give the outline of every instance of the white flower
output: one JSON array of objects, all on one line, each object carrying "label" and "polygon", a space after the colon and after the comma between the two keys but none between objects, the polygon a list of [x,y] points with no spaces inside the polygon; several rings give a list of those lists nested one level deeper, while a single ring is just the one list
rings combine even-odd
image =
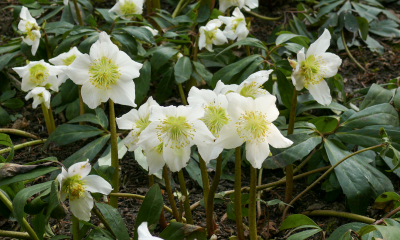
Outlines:
[{"label": "white flower", "polygon": [[337,73],[338,69],[342,62],[342,61],[338,55],[331,53],[326,53],[326,50],[329,48],[331,36],[329,31],[325,29],[323,34],[312,44],[310,46],[305,55],[304,48],[297,53],[297,63],[292,61],[291,65],[295,67],[291,77],[293,83],[297,90],[303,89],[303,87],[307,88],[317,102],[323,105],[329,105],[332,100],[329,87],[327,83],[324,79],[325,78],[333,77]]},{"label": "white flower", "polygon": [[146,222],[142,222],[139,226],[137,230],[138,232],[138,240],[162,240],[162,239],[157,237],[153,237],[149,231],[148,227],[148,223]]},{"label": "white flower", "polygon": [[[181,106],[177,107],[173,106],[166,107],[156,106],[152,106],[149,119],[151,122],[145,130],[140,134],[138,143],[136,144],[141,146],[146,150],[153,149],[153,153],[156,153],[160,156],[162,152],[163,159],[167,164],[171,171],[175,172],[180,170],[185,167],[190,157],[191,146],[196,145],[202,147],[212,143],[215,139],[204,123],[200,120],[198,120],[204,116],[204,110],[202,106],[197,106],[193,107],[189,106]],[[161,161],[158,167],[162,168]],[[146,153],[147,157],[151,158],[147,152]],[[158,171],[157,169],[153,169],[153,171]]]},{"label": "white flower", "polygon": [[245,80],[239,85],[234,84],[226,85],[220,80],[217,84],[214,90],[217,94],[227,94],[232,92],[236,92],[245,97],[250,97],[254,99],[259,97],[272,95],[269,92],[262,88],[263,84],[269,79],[269,76],[273,70],[263,70],[252,74]]},{"label": "white flower", "polygon": [[275,104],[276,100],[276,97],[271,95],[261,97],[254,99],[248,97],[244,97],[236,93],[231,93],[226,96],[229,102],[228,109],[229,116],[232,118],[232,121],[223,127],[220,132],[220,136],[215,143],[220,145],[225,148],[234,148],[240,146],[244,142],[246,142],[246,158],[254,168],[260,169],[264,160],[267,158],[270,152],[269,145],[273,146],[275,148],[285,148],[290,146],[293,142],[282,135],[278,129],[272,122],[278,118],[279,112]]},{"label": "white flower", "polygon": [[[205,114],[201,119],[214,136],[216,138],[220,137],[219,136],[220,131],[230,120],[227,112],[228,102],[225,95],[220,94],[218,95],[213,91],[204,89],[200,90],[196,87],[192,87],[189,92],[188,97],[188,101],[189,105],[193,106],[200,105],[204,107]],[[198,146],[199,152],[204,161],[208,164],[210,160],[217,158],[221,152],[222,152],[223,148],[214,144],[214,142],[205,146]]]},{"label": "white flower", "polygon": [[144,0],[120,0],[108,11],[113,12],[114,12],[123,19],[127,20],[131,20],[132,19],[134,14],[142,14],[143,12],[143,6]]},{"label": "white flower", "polygon": [[83,100],[89,107],[93,109],[110,99],[116,103],[135,107],[135,85],[132,79],[139,77],[142,64],[135,62],[124,52],[119,50],[117,46],[111,42],[110,37],[105,32],[101,32],[98,40],[90,47],[90,55],[84,54],[77,57],[73,63],[64,70],[68,77],[78,85],[82,85],[81,93]]},{"label": "white flower", "polygon": [[50,108],[50,101],[51,95],[49,91],[48,91],[43,87],[37,87],[32,90],[26,95],[25,100],[27,100],[31,98],[33,98],[33,102],[32,107],[35,108],[40,104],[43,102],[48,109]]},{"label": "white flower", "polygon": [[241,8],[243,8],[245,3],[245,0],[220,0],[219,3],[219,11],[224,12],[229,8],[229,7],[234,6]]},{"label": "white flower", "polygon": [[245,18],[238,7],[237,6],[233,12],[233,16],[229,17],[219,16],[218,19],[222,21],[226,26],[223,32],[223,33],[228,39],[235,40],[237,37],[237,41],[241,40],[245,38],[246,38],[249,33],[249,31],[247,28]]},{"label": "white flower", "polygon": [[141,26],[141,27],[149,30],[152,34],[154,36],[158,35],[159,32],[157,32],[159,31],[148,26]]},{"label": "white flower", "polygon": [[64,5],[68,5],[69,0],[63,0]]},{"label": "white flower", "polygon": [[79,219],[85,221],[90,221],[91,211],[93,207],[93,198],[89,192],[99,193],[107,195],[112,191],[112,186],[105,180],[101,177],[96,175],[92,175],[88,176],[91,170],[91,166],[88,159],[86,162],[80,162],[76,163],[69,167],[67,172],[63,167],[61,174],[57,175],[57,179],[60,184],[60,200],[64,201],[68,196],[70,209],[73,215]]},{"label": "white flower", "polygon": [[127,147],[129,151],[134,151],[138,147],[137,142],[138,142],[140,133],[150,124],[149,118],[150,114],[150,106],[160,106],[152,97],[148,97],[150,98],[144,104],[140,106],[138,110],[133,109],[119,118],[115,118],[119,129],[127,129],[132,130],[124,140],[124,143]]},{"label": "white flower", "polygon": [[[71,50],[66,53],[63,53],[54,58],[50,59],[49,58],[49,62],[57,66],[63,70],[73,62],[78,56],[82,55],[82,53],[75,47],[74,46]],[[58,75],[59,85],[60,85],[65,82],[68,78],[67,74],[66,74],[63,72]]]},{"label": "white flower", "polygon": [[30,15],[29,11],[24,5],[21,9],[20,16],[21,20],[18,25],[18,29],[24,33],[27,36],[23,37],[23,41],[29,45],[30,46],[32,46],[31,52],[33,56],[35,55],[39,45],[41,36],[40,29],[35,19]]},{"label": "white flower", "polygon": [[36,61],[29,62],[29,64],[23,67],[16,67],[12,69],[22,78],[21,89],[26,92],[36,87],[44,87],[52,89],[50,90],[58,91],[59,83],[57,76],[62,73],[61,69],[44,62],[44,60]]},{"label": "white flower", "polygon": [[250,11],[250,10],[258,7],[259,5],[259,4],[258,0],[244,0],[244,7],[243,7],[246,11]]},{"label": "white flower", "polygon": [[221,45],[228,42],[227,38],[225,36],[221,30],[218,28],[222,25],[222,21],[217,19],[215,19],[210,21],[204,26],[200,27],[199,32],[200,32],[199,43],[199,47],[200,51],[204,47],[211,52],[213,52],[212,45]]}]

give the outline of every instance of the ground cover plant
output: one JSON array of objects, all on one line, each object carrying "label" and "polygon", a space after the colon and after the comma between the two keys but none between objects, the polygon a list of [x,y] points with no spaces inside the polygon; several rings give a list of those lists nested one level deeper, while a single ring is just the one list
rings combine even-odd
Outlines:
[{"label": "ground cover plant", "polygon": [[2,28],[0,53],[0,237],[6,239],[137,239],[141,240],[158,239],[170,240],[189,239],[330,239],[400,239],[400,209],[399,180],[400,174],[399,77],[400,71],[398,14],[399,4],[395,1],[293,1],[283,4],[279,1],[265,2],[256,0],[212,1],[168,0],[70,1],[20,0],[3,3],[4,21],[11,22]]}]

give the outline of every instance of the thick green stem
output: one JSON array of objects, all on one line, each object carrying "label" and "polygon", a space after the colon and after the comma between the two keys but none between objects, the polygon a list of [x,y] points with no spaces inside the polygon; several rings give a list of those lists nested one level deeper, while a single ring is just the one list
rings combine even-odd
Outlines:
[{"label": "thick green stem", "polygon": [[20,136],[29,138],[38,139],[40,138],[38,137],[37,136],[27,132],[21,130],[15,129],[0,128],[0,133],[11,134]]},{"label": "thick green stem", "polygon": [[182,85],[183,84],[178,84],[179,91],[182,102],[183,105],[187,105],[187,103],[184,91]]},{"label": "thick green stem", "polygon": [[73,240],[81,240],[80,235],[79,223],[79,219],[77,218],[73,215],[72,216],[72,222]]},{"label": "thick green stem", "polygon": [[49,118],[52,129],[52,132],[54,132],[56,128],[55,123],[54,117],[53,114],[51,107],[48,109],[49,114]]},{"label": "thick green stem", "polygon": [[348,55],[351,59],[359,68],[365,72],[366,71],[364,67],[357,61],[351,53],[347,45],[344,34],[344,33],[343,29],[341,33],[342,40],[345,50],[346,51]]},{"label": "thick green stem", "polygon": [[[30,237],[30,239],[37,240],[39,240],[38,236],[36,234],[29,224],[25,218],[23,218],[23,220],[21,224],[24,229],[26,230]],[[2,191],[0,191],[0,201],[3,202],[10,211],[13,212],[13,207],[11,201],[4,195]]]},{"label": "thick green stem", "polygon": [[209,193],[209,189],[210,189],[209,185],[209,181],[208,176],[206,162],[203,160],[201,156],[199,156],[199,159],[201,174],[203,186],[204,204],[207,212],[207,204]]},{"label": "thick green stem", "polygon": [[94,207],[92,210],[92,211],[99,219],[103,224],[106,229],[115,237],[115,235],[110,225],[109,224],[97,208],[98,207]]},{"label": "thick green stem", "polygon": [[234,190],[235,188],[234,201],[234,208],[236,220],[237,234],[238,239],[240,240],[244,240],[244,233],[243,224],[242,213],[241,192],[241,148],[240,146],[235,149],[235,183]]},{"label": "thick green stem", "polygon": [[29,234],[25,232],[20,232],[10,231],[0,230],[0,237],[4,237],[20,239],[26,239],[30,240],[31,238]]},{"label": "thick green stem", "polygon": [[315,211],[310,211],[302,212],[301,214],[308,216],[329,216],[336,217],[345,218],[353,220],[360,222],[365,222],[363,223],[371,224],[375,222],[375,219],[370,218],[363,216],[351,213],[345,212],[341,212],[330,210],[313,210]]},{"label": "thick green stem", "polygon": [[180,0],[175,9],[172,15],[172,18],[174,18],[179,15],[179,14],[181,11],[182,9],[183,11],[182,7],[185,3],[187,0]]},{"label": "thick green stem", "polygon": [[164,165],[163,170],[163,176],[165,183],[165,185],[168,196],[172,211],[172,213],[177,222],[180,222],[181,220],[175,201],[172,191],[169,177],[168,172],[166,165]]},{"label": "thick green stem", "polygon": [[149,175],[148,177],[149,181],[149,187],[153,186],[154,184],[154,176],[153,175]]},{"label": "thick green stem", "polygon": [[81,13],[79,7],[77,3],[77,0],[73,0],[76,12],[76,13],[78,20],[78,21],[81,26],[85,26],[84,25]]},{"label": "thick green stem", "polygon": [[51,135],[53,131],[51,121],[49,116],[49,112],[45,104],[43,103],[41,104],[43,113],[45,120],[46,127],[49,135]]},{"label": "thick green stem", "polygon": [[256,191],[257,183],[257,169],[256,169],[251,166],[250,167],[250,180],[249,201],[249,224],[250,240],[257,240],[257,221],[256,204],[257,200],[256,195],[257,189]]},{"label": "thick green stem", "polygon": [[244,12],[254,16],[261,19],[269,21],[276,21],[282,18],[284,16],[282,15],[278,17],[269,17],[261,15],[251,11],[244,11]]},{"label": "thick green stem", "polygon": [[42,28],[44,35],[45,42],[47,55],[48,59],[51,59],[52,58],[52,54],[50,48],[50,46],[47,34],[45,30],[45,28]]},{"label": "thick green stem", "polygon": [[[78,90],[79,102],[80,115],[86,114],[85,113],[85,105],[82,98],[81,91],[82,86],[78,86]],[[83,122],[78,123],[81,125],[83,125]]]},{"label": "thick green stem", "polygon": [[[25,148],[25,147],[37,145],[45,143],[47,139],[43,139],[41,140],[36,140],[28,142],[21,144],[16,145],[14,146],[14,150],[17,150]],[[13,149],[9,147],[10,148],[5,148],[0,150],[0,154],[2,154],[10,152]]]},{"label": "thick green stem", "polygon": [[188,224],[193,224],[192,214],[190,208],[190,204],[188,194],[186,187],[185,178],[184,180],[183,170],[181,169],[178,173],[180,185],[180,189],[182,194],[185,198],[184,205],[185,210],[185,214],[187,221]]},{"label": "thick green stem", "polygon": [[[291,201],[293,192],[293,164],[291,164],[286,167],[286,183],[285,202],[287,203]],[[296,114],[297,102],[297,92],[295,88],[293,91],[292,101],[291,104],[289,121],[287,135],[289,135],[293,134],[294,130],[295,118]]]},{"label": "thick green stem", "polygon": [[211,186],[209,191],[206,208],[206,219],[207,227],[208,237],[211,237],[214,233],[216,229],[216,227],[214,217],[214,199],[217,188],[219,184],[220,179],[222,170],[222,154],[220,154],[216,160],[216,166],[215,175]]},{"label": "thick green stem", "polygon": [[[110,125],[111,139],[110,137],[111,145],[111,165],[114,169],[113,176],[112,174],[111,180],[111,184],[113,188],[113,193],[117,193],[119,190],[119,169],[118,148],[117,135],[116,128],[116,124],[114,107],[114,103],[110,98],[109,103],[109,109]],[[118,202],[118,198],[116,197],[111,197],[110,200],[110,205],[114,207],[115,208],[117,208]]]},{"label": "thick green stem", "polygon": [[291,205],[292,207],[294,203],[301,197],[317,184],[319,182],[323,179],[330,173],[340,164],[347,159],[362,152],[368,151],[376,148],[384,146],[387,143],[382,143],[384,144],[381,144],[360,150],[348,155],[329,168],[329,169],[310,185],[292,200],[285,209],[283,215],[283,219],[285,219],[285,217],[290,206]]}]

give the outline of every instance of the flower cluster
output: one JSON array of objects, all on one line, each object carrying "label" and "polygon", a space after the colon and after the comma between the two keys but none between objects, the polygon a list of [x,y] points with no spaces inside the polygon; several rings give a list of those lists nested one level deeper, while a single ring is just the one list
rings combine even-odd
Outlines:
[{"label": "flower cluster", "polygon": [[[237,41],[246,38],[250,31],[247,28],[245,18],[237,6],[233,12],[233,16],[229,17],[219,16],[219,18],[210,21],[204,26],[200,27],[199,31],[200,35],[199,40],[199,48],[200,50],[204,48],[212,52],[213,50],[212,45],[221,45],[227,43],[229,39],[233,40],[237,39]],[[221,24],[226,24],[224,31],[221,31],[219,28],[223,25]]]},{"label": "flower cluster", "polygon": [[207,163],[218,156],[224,148],[235,148],[246,142],[246,153],[247,159],[253,167],[260,168],[263,162],[269,155],[269,145],[278,148],[287,148],[293,143],[284,137],[272,123],[280,114],[275,104],[276,98],[261,87],[267,81],[272,70],[255,72],[239,85],[226,85],[219,81],[214,91],[192,87],[188,96],[189,106],[173,106],[163,107],[158,105],[151,97],[138,110],[134,109],[116,120],[119,128],[132,130],[124,141],[129,150],[133,151],[140,146],[146,154],[149,168],[149,174],[153,174],[160,170],[165,164],[174,172],[178,171],[185,167],[190,157],[191,146],[197,145],[200,155]]}]

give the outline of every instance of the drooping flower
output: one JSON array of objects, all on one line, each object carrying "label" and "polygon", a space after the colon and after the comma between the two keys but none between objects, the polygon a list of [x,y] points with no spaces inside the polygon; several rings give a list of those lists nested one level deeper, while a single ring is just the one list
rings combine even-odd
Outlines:
[{"label": "drooping flower", "polygon": [[275,104],[276,100],[275,96],[271,95],[260,97],[255,99],[241,96],[237,93],[228,93],[227,98],[229,103],[228,108],[229,115],[233,120],[221,129],[219,138],[214,142],[221,145],[224,148],[234,148],[240,146],[244,142],[246,142],[246,158],[254,168],[260,169],[264,160],[267,158],[270,152],[269,145],[273,146],[275,148],[285,148],[290,146],[293,142],[282,135],[278,129],[272,122],[278,118],[279,112]]},{"label": "drooping flower", "polygon": [[245,38],[246,38],[249,33],[249,31],[247,28],[245,18],[238,7],[237,6],[233,12],[232,17],[228,17],[220,16],[217,18],[222,21],[226,26],[223,32],[223,33],[228,39],[235,40],[237,37],[237,41],[241,40]]},{"label": "drooping flower", "polygon": [[[63,53],[54,58],[50,59],[48,61],[56,66],[58,66],[62,69],[66,69],[66,67],[73,63],[76,58],[83,54],[75,47],[74,46],[71,50],[65,53]],[[67,74],[66,74],[63,72],[58,76],[59,84],[60,85],[65,82],[68,78]]]},{"label": "drooping flower", "polygon": [[27,36],[23,37],[23,41],[30,46],[32,46],[31,52],[33,56],[36,54],[40,41],[41,34],[40,32],[40,28],[37,23],[35,19],[30,15],[29,11],[24,5],[21,9],[20,16],[21,20],[18,25],[18,29],[24,33]]},{"label": "drooping flower", "polygon": [[221,81],[218,81],[216,86],[214,90],[217,94],[227,94],[232,92],[236,92],[245,97],[250,97],[254,99],[259,97],[271,95],[268,91],[262,88],[263,84],[269,79],[269,75],[274,71],[272,70],[263,70],[252,74],[245,80],[239,85],[234,84],[226,85]]},{"label": "drooping flower", "polygon": [[44,60],[36,61],[29,62],[29,64],[23,67],[16,67],[12,69],[22,78],[21,89],[26,92],[36,87],[44,87],[51,90],[58,91],[59,83],[57,76],[63,72],[61,69],[44,62]]},{"label": "drooping flower", "polygon": [[72,81],[78,85],[82,85],[81,91],[83,102],[93,109],[110,99],[116,103],[135,107],[135,85],[132,79],[139,77],[142,64],[135,62],[124,52],[119,50],[117,46],[111,42],[110,37],[105,32],[101,32],[98,40],[90,47],[90,54],[83,54],[77,57],[64,71]]},{"label": "drooping flower", "polygon": [[152,34],[154,36],[158,35],[159,32],[157,32],[159,31],[148,26],[141,26],[141,27],[149,30]]},{"label": "drooping flower", "polygon": [[219,11],[224,12],[230,7],[233,6],[239,7],[240,9],[244,7],[245,1],[246,0],[220,0],[219,3]]},{"label": "drooping flower", "polygon": [[152,106],[149,119],[151,122],[145,130],[140,135],[137,145],[142,146],[144,150],[153,149],[157,152],[163,155],[163,159],[167,164],[171,171],[175,172],[180,170],[185,167],[190,157],[190,150],[191,146],[196,145],[202,147],[212,143],[215,138],[205,125],[200,119],[200,118],[204,117],[204,110],[202,106],[197,106],[193,107],[189,106],[172,106],[166,107],[156,106]]},{"label": "drooping flower", "polygon": [[146,222],[142,222],[139,226],[137,232],[138,230],[138,240],[162,240],[162,239],[157,237],[153,237],[149,231],[148,227],[148,223]]},{"label": "drooping flower", "polygon": [[331,36],[329,30],[325,29],[323,34],[312,44],[310,46],[305,55],[304,48],[297,53],[297,62],[292,60],[291,64],[294,69],[291,78],[293,83],[297,90],[301,90],[304,86],[310,93],[317,102],[323,105],[329,105],[332,100],[327,82],[323,79],[335,76],[342,61],[336,54],[325,52],[329,48]]},{"label": "drooping flower", "polygon": [[[189,92],[187,101],[188,99],[189,106],[194,106],[198,105],[203,106],[205,111],[204,116],[200,118],[211,132],[215,138],[219,137],[220,130],[230,121],[230,119],[227,112],[228,102],[225,95],[220,94],[218,95],[213,91],[204,89],[200,90],[196,87],[192,87]],[[222,152],[223,148],[212,143],[205,146],[198,146],[198,149],[201,156],[206,163],[209,163],[209,161],[218,157],[221,152]]]},{"label": "drooping flower", "polygon": [[35,108],[39,105],[39,104],[44,103],[48,110],[50,107],[50,101],[51,95],[49,91],[48,91],[43,87],[36,87],[27,94],[25,98],[27,100],[31,98],[33,98],[33,102],[32,107]]},{"label": "drooping flower", "polygon": [[85,221],[90,221],[91,211],[93,207],[93,198],[89,192],[98,193],[102,194],[107,195],[112,191],[112,186],[105,180],[101,177],[96,175],[92,175],[88,176],[91,170],[91,166],[88,159],[86,162],[80,162],[76,163],[69,167],[67,172],[63,167],[61,174],[57,175],[57,179],[60,184],[60,200],[64,202],[68,196],[70,209],[73,215],[79,219]]},{"label": "drooping flower", "polygon": [[137,14],[142,14],[143,12],[143,6],[144,0],[119,0],[109,11],[115,12],[117,15],[123,19],[127,20],[131,20],[134,16],[132,15]]},{"label": "drooping flower", "polygon": [[127,147],[129,151],[134,151],[138,147],[137,142],[138,142],[140,133],[150,124],[149,118],[150,114],[150,106],[160,106],[152,97],[148,97],[150,98],[144,104],[140,106],[138,110],[133,109],[119,118],[115,118],[119,129],[125,129],[132,130],[124,140],[124,143]]},{"label": "drooping flower", "polygon": [[221,45],[228,42],[227,38],[225,36],[221,30],[218,28],[222,25],[222,21],[217,19],[215,19],[210,21],[204,26],[200,27],[199,31],[200,35],[199,40],[199,48],[200,50],[204,48],[205,48],[211,52],[213,52],[213,44],[216,45]]}]

